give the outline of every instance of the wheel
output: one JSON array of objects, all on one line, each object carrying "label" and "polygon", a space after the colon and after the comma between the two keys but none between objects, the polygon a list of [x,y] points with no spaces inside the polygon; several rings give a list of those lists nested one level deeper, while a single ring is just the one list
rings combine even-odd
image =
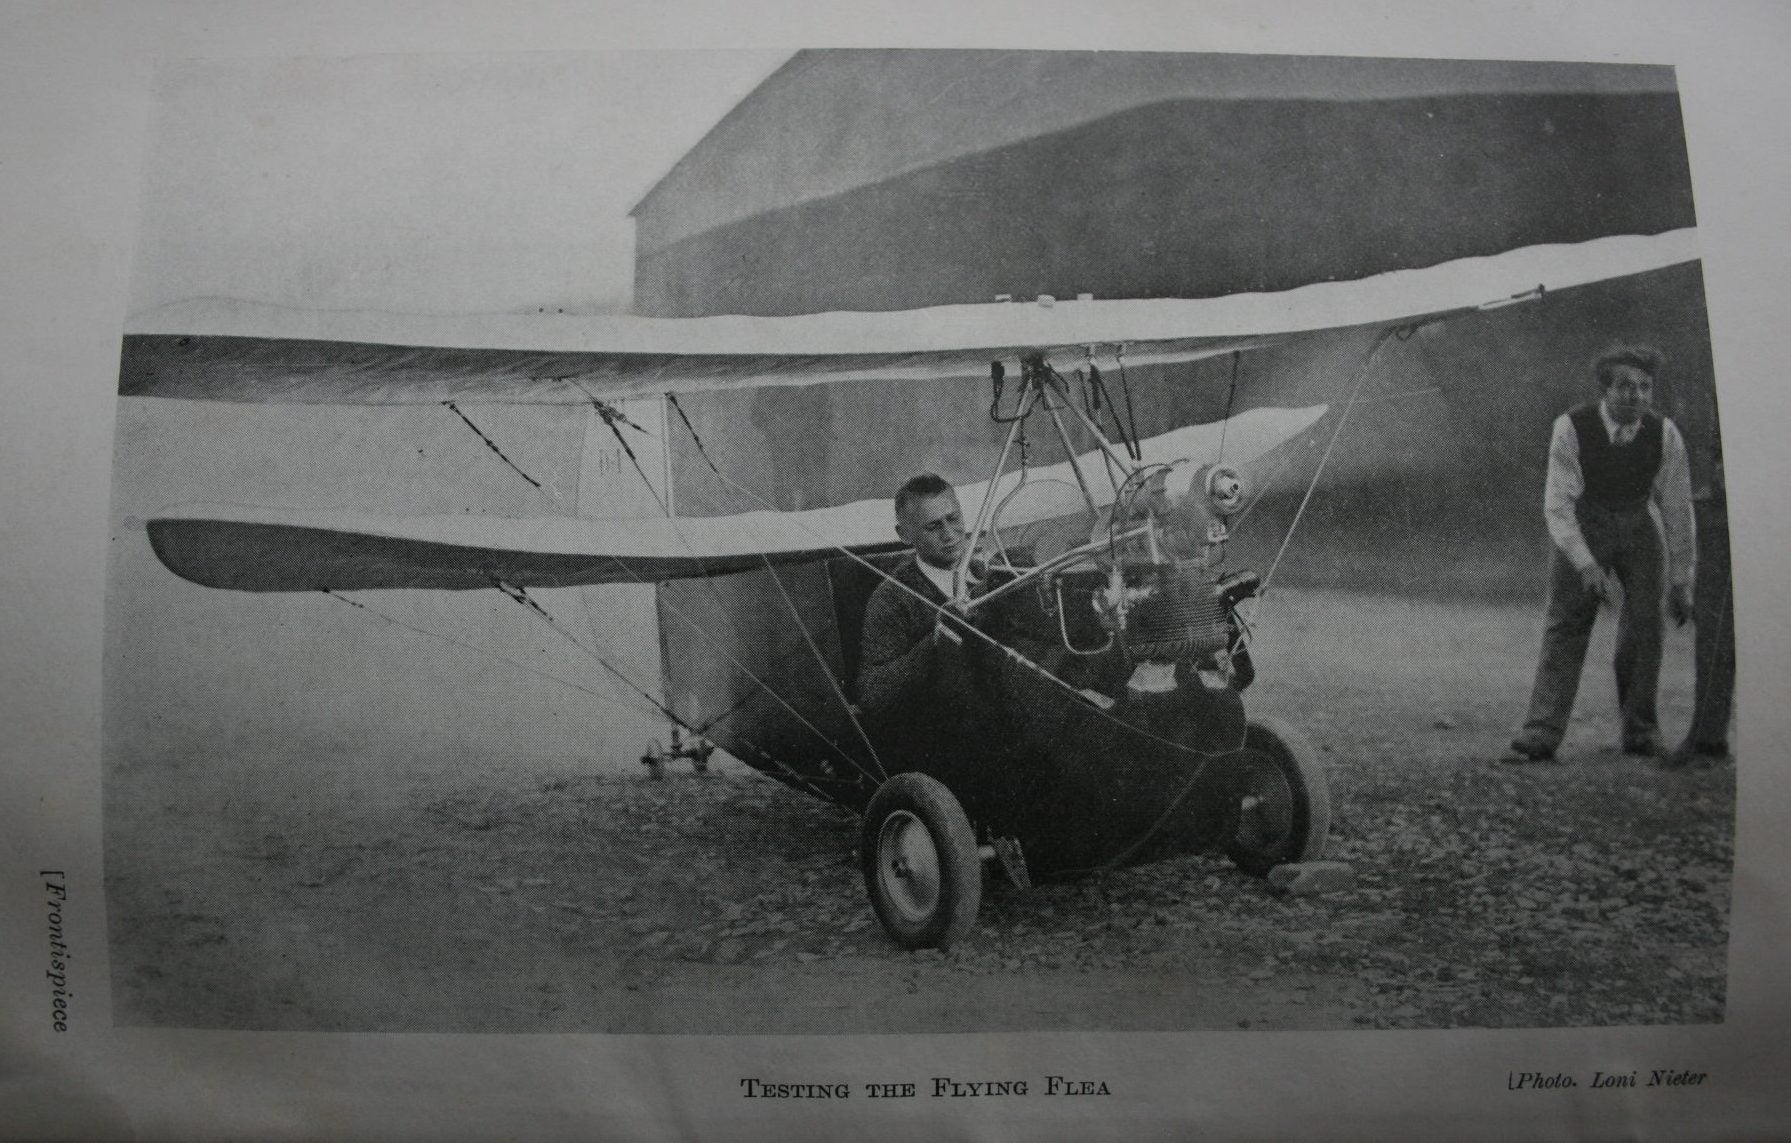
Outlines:
[{"label": "wheel", "polygon": [[980,906],[982,867],[972,827],[955,796],[939,781],[918,773],[901,773],[883,783],[872,798],[862,822],[861,859],[866,886],[875,912],[889,935],[905,949],[947,948],[971,932]]},{"label": "wheel", "polygon": [[1328,835],[1330,812],[1329,786],[1315,751],[1302,734],[1276,719],[1249,722],[1244,747],[1237,755],[1234,792],[1237,825],[1227,834],[1226,853],[1237,866],[1254,875],[1263,875],[1276,865],[1322,858]]}]

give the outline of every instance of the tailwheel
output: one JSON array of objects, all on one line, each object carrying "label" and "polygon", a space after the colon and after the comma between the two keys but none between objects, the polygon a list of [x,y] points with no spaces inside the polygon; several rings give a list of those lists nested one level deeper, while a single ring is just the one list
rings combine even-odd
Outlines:
[{"label": "tailwheel", "polygon": [[1244,745],[1233,761],[1235,781],[1231,795],[1235,800],[1236,826],[1227,833],[1226,853],[1237,866],[1254,875],[1263,875],[1276,865],[1315,860],[1322,857],[1329,830],[1330,802],[1328,783],[1315,751],[1302,734],[1277,719],[1249,722]]},{"label": "tailwheel", "polygon": [[944,949],[968,935],[975,923],[982,890],[982,864],[972,827],[957,799],[941,782],[919,773],[901,773],[880,785],[862,820],[861,859],[866,886],[876,913],[889,935],[907,950],[934,947]]}]

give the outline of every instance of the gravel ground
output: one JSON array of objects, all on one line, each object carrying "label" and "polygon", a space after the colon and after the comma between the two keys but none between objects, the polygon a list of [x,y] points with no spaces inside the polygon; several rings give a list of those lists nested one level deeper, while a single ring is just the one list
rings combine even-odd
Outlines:
[{"label": "gravel ground", "polygon": [[[1714,1022],[1723,1017],[1734,788],[1732,767],[1668,773],[1602,746],[1615,732],[1592,685],[1560,765],[1512,767],[1495,762],[1528,679],[1536,619],[1529,610],[1308,595],[1279,597],[1281,633],[1258,644],[1264,679],[1249,695],[1254,710],[1290,715],[1320,745],[1333,785],[1332,854],[1355,868],[1355,888],[1319,898],[1283,897],[1217,858],[1188,857],[1021,893],[991,876],[976,932],[950,953],[899,951],[873,920],[853,855],[856,819],[741,768],[666,777],[502,769],[476,780],[414,776],[377,799],[356,798],[351,781],[315,782],[280,758],[230,757],[258,779],[219,786],[220,759],[176,751],[117,764],[107,778],[108,871],[115,1017],[120,1023],[201,1027],[475,1031],[733,1032],[1531,1026]],[[1669,656],[1664,711],[1683,717],[1685,637],[1677,633]],[[333,773],[364,764],[348,746]]]}]

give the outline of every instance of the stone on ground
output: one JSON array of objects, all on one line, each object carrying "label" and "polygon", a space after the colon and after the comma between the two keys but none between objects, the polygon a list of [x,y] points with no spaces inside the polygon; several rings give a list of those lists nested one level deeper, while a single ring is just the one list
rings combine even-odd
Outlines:
[{"label": "stone on ground", "polygon": [[1289,894],[1303,896],[1322,895],[1346,891],[1354,887],[1355,880],[1352,866],[1344,862],[1334,861],[1313,861],[1278,865],[1269,870],[1267,880],[1271,887]]}]

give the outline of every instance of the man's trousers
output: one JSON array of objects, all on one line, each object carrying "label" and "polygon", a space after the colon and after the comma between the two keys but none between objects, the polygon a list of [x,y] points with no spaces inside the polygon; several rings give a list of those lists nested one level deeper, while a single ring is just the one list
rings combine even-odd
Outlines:
[{"label": "man's trousers", "polygon": [[[1587,546],[1600,566],[1613,571],[1622,589],[1614,664],[1624,744],[1647,740],[1657,735],[1657,691],[1663,644],[1664,553],[1659,526],[1647,508],[1610,513],[1582,501],[1578,516]],[[1553,748],[1561,742],[1574,704],[1589,640],[1600,606],[1598,598],[1583,588],[1578,573],[1557,547],[1551,554],[1550,583],[1543,645],[1523,734]]]}]

